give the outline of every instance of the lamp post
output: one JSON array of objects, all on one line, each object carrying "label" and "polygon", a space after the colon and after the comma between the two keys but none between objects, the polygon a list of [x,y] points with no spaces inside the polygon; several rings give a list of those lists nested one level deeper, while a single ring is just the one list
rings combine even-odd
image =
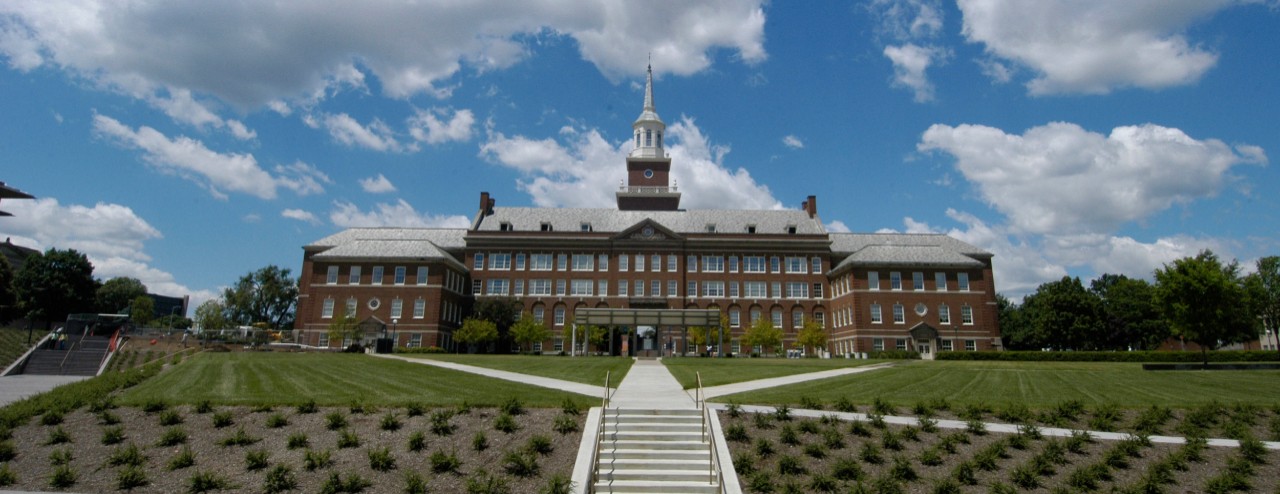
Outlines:
[{"label": "lamp post", "polygon": [[176,306],[171,308],[171,311],[169,315],[169,323],[168,334],[171,335],[173,327],[173,318],[176,313],[176,311],[182,308],[181,306]]},{"label": "lamp post", "polygon": [[392,336],[391,334],[392,342],[392,353],[394,353],[394,348],[398,345],[397,334],[398,318],[393,318],[392,321],[393,324],[392,329]]}]

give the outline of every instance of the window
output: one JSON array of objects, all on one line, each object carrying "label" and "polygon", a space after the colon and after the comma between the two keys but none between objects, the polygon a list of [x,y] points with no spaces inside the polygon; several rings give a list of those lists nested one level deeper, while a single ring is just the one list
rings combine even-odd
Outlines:
[{"label": "window", "polygon": [[895,345],[895,349],[901,351],[905,351],[907,348],[907,340],[899,338],[900,339],[896,339]]},{"label": "window", "polygon": [[769,272],[774,273],[781,273],[781,258],[776,256],[769,258]]},{"label": "window", "polygon": [[394,285],[404,285],[406,276],[406,266],[396,266],[394,273]]},{"label": "window", "polygon": [[531,254],[531,270],[538,271],[550,271],[552,268],[552,254]]},{"label": "window", "polygon": [[339,266],[329,266],[327,269],[327,276],[326,283],[332,285],[337,284],[338,278],[338,274]]},{"label": "window", "polygon": [[724,271],[724,256],[703,256],[702,261],[702,272],[714,272],[718,273]]},{"label": "window", "polygon": [[941,344],[940,351],[953,351],[953,340],[943,340],[939,343]]},{"label": "window", "polygon": [[903,304],[893,304],[893,320],[895,324],[901,324],[905,323],[905,312]]},{"label": "window", "polygon": [[598,295],[602,297],[608,296],[608,291],[609,281],[604,279],[600,279],[602,280],[598,280]]},{"label": "window", "polygon": [[533,318],[535,322],[540,323],[544,323],[545,319],[545,308],[541,306],[535,306],[533,309]]},{"label": "window", "polygon": [[945,304],[941,304],[938,309],[939,324],[943,325],[950,324],[950,320],[949,307]]},{"label": "window", "polygon": [[651,272],[661,272],[661,256],[657,254],[653,254],[650,258],[650,268],[649,268]]},{"label": "window", "polygon": [[[686,272],[694,273],[698,271],[697,264],[697,259],[698,259],[696,255],[688,255],[686,261]],[[706,267],[704,263],[703,269],[704,273],[706,271]]]},{"label": "window", "polygon": [[901,273],[897,272],[890,272],[890,280],[891,290],[902,290],[902,284]]},{"label": "window", "polygon": [[767,298],[766,287],[766,283],[758,281],[749,281],[744,283],[745,291],[745,296],[748,298]]},{"label": "window", "polygon": [[559,271],[563,271],[567,270],[568,260],[568,255],[564,253],[556,255],[557,265],[556,269]]},{"label": "window", "polygon": [[870,271],[867,273],[868,281],[868,290],[880,290],[878,272],[874,271]]},{"label": "window", "polygon": [[593,293],[593,289],[594,285],[593,280],[583,280],[577,279],[572,280],[570,296],[591,296]]},{"label": "window", "polygon": [[482,270],[484,267],[484,253],[478,252],[474,254],[473,263],[473,270]]},{"label": "window", "polygon": [[760,320],[761,316],[761,309],[757,307],[753,307],[749,312],[750,318],[749,323],[755,324],[753,322]]},{"label": "window", "polygon": [[884,342],[882,338],[873,338],[873,351],[884,351]]},{"label": "window", "polygon": [[715,233],[716,231],[716,225],[714,224],[706,224],[705,227],[705,231],[708,233]]},{"label": "window", "polygon": [[635,254],[635,272],[643,272],[645,269],[645,258],[643,254]]},{"label": "window", "polygon": [[[707,281],[703,283],[702,296],[710,298],[723,298],[725,295],[725,287],[723,281]],[[688,296],[693,296],[692,291]]]},{"label": "window", "polygon": [[552,294],[551,283],[551,279],[533,279],[529,281],[529,296],[548,296]]},{"label": "window", "polygon": [[334,300],[331,298],[326,298],[323,303],[322,314],[322,318],[332,318],[334,309]]},{"label": "window", "polygon": [[765,258],[762,256],[743,256],[743,272],[748,273],[765,273]]},{"label": "window", "polygon": [[419,266],[417,270],[416,281],[416,285],[426,285],[427,283],[429,272],[429,268],[426,266]]},{"label": "window", "polygon": [[525,280],[521,279],[516,279],[513,291],[513,295],[518,296],[523,296],[525,289]]},{"label": "window", "polygon": [[870,307],[870,311],[871,323],[876,324],[882,323],[881,305],[877,304],[872,304]]},{"label": "window", "polygon": [[819,299],[823,298],[823,285],[820,283],[812,283],[812,297]]},{"label": "window", "polygon": [[397,298],[393,299],[391,307],[391,313],[390,315],[392,319],[398,319],[402,317],[403,300]]},{"label": "window", "polygon": [[825,314],[821,311],[815,311],[813,315],[813,320],[821,327],[826,327],[825,318]]},{"label": "window", "polygon": [[509,279],[489,279],[488,284],[487,295],[498,295],[505,296],[509,294]]},{"label": "window", "polygon": [[772,294],[773,298],[782,298],[783,295],[782,290],[782,282],[772,282],[771,284]]},{"label": "window", "polygon": [[782,328],[783,318],[783,314],[781,308],[774,308],[771,312],[771,323],[774,328]]},{"label": "window", "polygon": [[546,232],[550,232],[553,231],[553,226],[549,223],[545,222],[541,222],[543,223],[540,223],[540,231]]},{"label": "window", "polygon": [[590,254],[575,254],[572,256],[573,264],[573,271],[594,271],[594,256]]},{"label": "window", "polygon": [[737,298],[740,296],[739,287],[739,282],[728,282],[729,292],[729,297],[733,298]]},{"label": "window", "polygon": [[356,314],[358,304],[356,298],[351,297],[347,299],[344,315],[351,317],[354,317]]},{"label": "window", "polygon": [[661,280],[651,280],[650,287],[650,297],[662,297],[661,288]]},{"label": "window", "polygon": [[913,272],[913,289],[916,291],[924,291],[924,272]]},{"label": "window", "polygon": [[676,272],[678,269],[678,256],[674,255],[668,255],[667,260],[667,272]]},{"label": "window", "polygon": [[557,296],[564,296],[566,293],[566,280],[560,279],[555,281],[556,287],[556,292],[555,292]]},{"label": "window", "polygon": [[965,351],[977,351],[976,344],[976,340],[969,339],[964,341],[965,347]]},{"label": "window", "polygon": [[380,285],[383,283],[383,279],[384,271],[382,266],[374,266],[372,269],[371,280],[371,284],[376,285]]},{"label": "window", "polygon": [[328,347],[330,343],[329,340],[329,335],[325,332],[320,332],[317,345],[321,347]]},{"label": "window", "polygon": [[489,264],[489,270],[509,270],[511,266],[511,253],[495,253],[490,255]]},{"label": "window", "polygon": [[360,282],[361,266],[351,266],[350,269],[349,279],[348,283],[352,285],[358,285]]},{"label": "window", "polygon": [[618,255],[618,268],[620,272],[625,272],[629,270],[629,264],[630,256],[625,254]]},{"label": "window", "polygon": [[738,256],[729,256],[728,261],[729,271],[733,273],[737,273],[739,269]]},{"label": "window", "polygon": [[598,264],[599,270],[604,271],[608,271],[609,258],[609,254],[598,254]]},{"label": "window", "polygon": [[971,306],[967,305],[962,305],[961,310],[961,316],[962,324],[967,325],[971,325],[974,323],[972,310]]},{"label": "window", "polygon": [[618,291],[617,295],[624,297],[628,296],[629,286],[629,282],[626,280],[619,280],[618,285]]},{"label": "window", "polygon": [[580,223],[580,231],[583,232],[590,232],[594,229],[592,229],[592,225],[589,223]]},{"label": "window", "polygon": [[564,341],[562,337],[557,337],[553,339],[553,351],[558,353],[564,351]]},{"label": "window", "polygon": [[729,323],[730,327],[740,327],[741,322],[740,319],[740,310],[736,308],[729,310]]},{"label": "window", "polygon": [[806,259],[802,257],[786,257],[786,272],[793,274],[806,274],[807,272]]},{"label": "window", "polygon": [[804,315],[803,310],[797,308],[792,311],[792,327],[796,329],[802,328],[804,324]]},{"label": "window", "polygon": [[645,285],[643,280],[635,280],[634,285],[634,296],[639,297],[644,297],[644,289]]},{"label": "window", "polygon": [[[698,290],[697,292],[698,284],[696,281],[688,281],[686,288],[686,296],[692,298],[698,296]],[[670,281],[668,287],[669,296],[674,296],[671,289],[675,288],[674,284],[676,282]]]},{"label": "window", "polygon": [[565,318],[565,308],[560,306],[554,308],[554,317],[553,324],[556,326],[563,326]]},{"label": "window", "polygon": [[938,291],[947,291],[947,278],[945,272],[935,272],[935,289]]},{"label": "window", "polygon": [[811,272],[815,274],[821,274],[823,270],[822,269],[822,259],[819,257],[813,257],[811,260]]},{"label": "window", "polygon": [[523,253],[517,253],[515,256],[515,269],[518,271],[524,271],[526,268],[526,255]]},{"label": "window", "polygon": [[958,291],[970,291],[969,278],[968,273],[957,273],[958,287]]},{"label": "window", "polygon": [[482,280],[476,279],[472,281],[472,295],[481,295],[482,293],[483,284]]},{"label": "window", "polygon": [[804,282],[788,282],[786,287],[787,291],[786,296],[788,298],[797,299],[808,298],[808,284]]},{"label": "window", "polygon": [[417,348],[421,347],[422,343],[422,335],[417,333],[411,335],[409,340],[406,346],[409,348]]}]

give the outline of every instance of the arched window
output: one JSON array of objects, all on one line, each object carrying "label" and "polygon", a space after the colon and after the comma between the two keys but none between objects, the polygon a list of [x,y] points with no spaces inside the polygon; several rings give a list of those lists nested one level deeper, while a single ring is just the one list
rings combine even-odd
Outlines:
[{"label": "arched window", "polygon": [[647,147],[653,145],[653,134],[652,130],[645,130],[645,146]]}]

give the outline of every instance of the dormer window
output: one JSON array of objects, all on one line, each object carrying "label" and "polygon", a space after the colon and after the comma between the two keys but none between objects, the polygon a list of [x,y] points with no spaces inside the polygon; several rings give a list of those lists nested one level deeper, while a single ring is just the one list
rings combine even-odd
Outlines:
[{"label": "dormer window", "polygon": [[592,225],[589,223],[585,223],[585,222],[580,224],[580,231],[585,232],[591,232],[592,230]]},{"label": "dormer window", "polygon": [[709,233],[715,233],[716,231],[716,225],[714,224],[707,224],[706,227],[706,232]]},{"label": "dormer window", "polygon": [[787,228],[787,233],[793,235],[797,233],[797,227],[794,225],[789,225]]},{"label": "dormer window", "polygon": [[513,231],[514,229],[512,224],[508,222],[501,222],[500,225],[500,231],[509,232],[509,231]]},{"label": "dormer window", "polygon": [[548,232],[553,231],[552,225],[550,223],[546,222],[542,222],[540,225],[540,230],[544,232]]},{"label": "dormer window", "polygon": [[746,229],[746,233],[751,234],[755,234],[756,232],[756,225],[752,224],[753,225],[747,225]]}]

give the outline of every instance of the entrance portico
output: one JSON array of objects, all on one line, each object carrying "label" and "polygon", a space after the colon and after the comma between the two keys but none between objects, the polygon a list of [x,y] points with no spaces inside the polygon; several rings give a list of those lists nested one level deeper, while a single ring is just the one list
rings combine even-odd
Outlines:
[{"label": "entrance portico", "polygon": [[[614,327],[619,326],[635,328],[646,326],[655,328],[670,327],[683,327],[701,326],[705,327],[720,326],[720,311],[707,309],[634,309],[584,308],[575,312],[572,340],[572,354],[576,354],[578,334],[578,326],[587,326]],[[654,341],[649,341],[649,345],[642,347],[637,330],[628,332],[631,338],[637,338],[633,345],[629,345],[629,349],[654,348]],[[658,336],[658,330],[644,337],[652,340]]]},{"label": "entrance portico", "polygon": [[921,322],[911,328],[909,331],[914,348],[920,355],[921,359],[927,360],[931,360],[935,359],[936,345],[939,339],[939,334],[936,328],[934,328],[926,323]]}]

